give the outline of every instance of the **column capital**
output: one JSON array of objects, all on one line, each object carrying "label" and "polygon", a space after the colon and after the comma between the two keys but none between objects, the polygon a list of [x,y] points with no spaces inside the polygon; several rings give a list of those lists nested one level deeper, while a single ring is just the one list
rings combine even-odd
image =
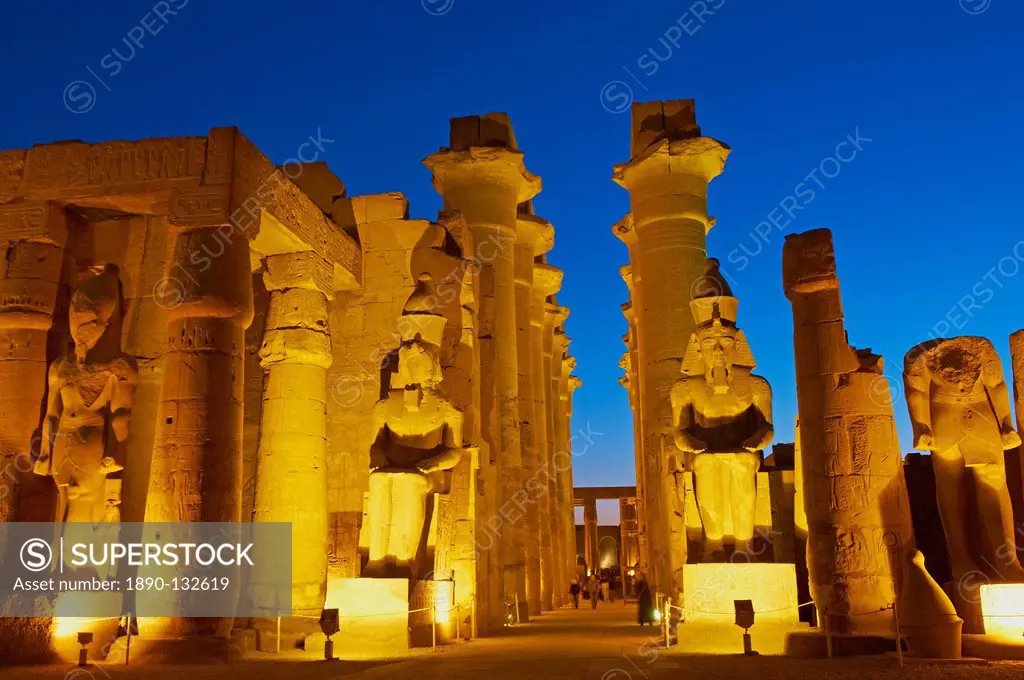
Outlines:
[{"label": "column capital", "polygon": [[639,185],[650,181],[658,175],[668,175],[680,180],[689,177],[696,178],[706,184],[723,172],[730,149],[726,144],[709,137],[674,140],[661,140],[627,162],[614,166],[613,181],[631,191]]},{"label": "column capital", "polygon": [[564,324],[570,313],[569,307],[560,306],[555,304],[548,304],[545,311],[545,322],[551,327],[556,328]]},{"label": "column capital", "polygon": [[627,302],[620,305],[623,315],[631,324],[635,322],[636,317],[634,308],[632,302]]},{"label": "column capital", "polygon": [[634,282],[633,277],[633,270],[631,264],[621,265],[619,271],[620,275],[627,287],[632,296]]},{"label": "column capital", "polygon": [[329,299],[333,298],[334,288],[333,284],[334,268],[328,261],[312,251],[300,252],[272,255],[265,258],[266,268],[263,276],[264,284],[269,291],[280,291],[293,288],[319,292]]},{"label": "column capital", "polygon": [[554,246],[554,227],[550,222],[535,215],[520,212],[517,217],[517,244],[530,248],[533,257],[546,254],[551,251]]},{"label": "column capital", "polygon": [[433,174],[433,185],[442,196],[467,186],[488,185],[514,191],[516,205],[525,202],[537,195],[541,189],[541,179],[526,169],[522,152],[514,149],[495,147],[479,147],[475,146],[460,150],[445,148],[425,158],[423,162]]},{"label": "column capital", "polygon": [[[576,389],[583,386],[584,383],[580,377],[574,375],[570,375],[568,379],[568,387],[570,396]],[[575,367],[575,361],[573,358],[573,367]]]},{"label": "column capital", "polygon": [[633,216],[633,212],[629,212],[611,227],[615,236],[628,246],[634,245],[637,241]]},{"label": "column capital", "polygon": [[559,291],[563,282],[564,272],[559,268],[543,263],[534,263],[534,288],[536,292],[544,298],[553,295]]}]

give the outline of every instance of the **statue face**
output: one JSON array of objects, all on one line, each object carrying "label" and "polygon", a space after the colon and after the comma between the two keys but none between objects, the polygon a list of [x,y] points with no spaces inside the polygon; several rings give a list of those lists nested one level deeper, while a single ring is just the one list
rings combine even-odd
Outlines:
[{"label": "statue face", "polygon": [[398,371],[405,385],[424,385],[428,386],[436,384],[440,378],[438,365],[431,351],[424,346],[420,341],[416,340],[400,348],[398,362]]},{"label": "statue face", "polygon": [[698,343],[705,368],[705,378],[708,384],[712,386],[716,392],[724,392],[728,390],[733,380],[737,346],[737,337],[738,329],[716,323],[696,331]]},{"label": "statue face", "polygon": [[94,304],[87,296],[76,293],[73,297],[69,317],[70,332],[80,356],[94,348],[99,340],[105,332],[110,319],[110,311]]}]

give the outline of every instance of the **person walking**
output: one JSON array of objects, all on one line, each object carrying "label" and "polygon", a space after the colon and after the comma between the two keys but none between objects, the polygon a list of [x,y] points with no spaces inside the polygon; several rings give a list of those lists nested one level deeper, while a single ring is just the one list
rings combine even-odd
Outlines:
[{"label": "person walking", "polygon": [[581,590],[581,587],[579,583],[578,578],[574,578],[574,579],[570,585],[569,591],[573,604],[574,609],[578,609]]},{"label": "person walking", "polygon": [[654,614],[654,605],[648,582],[643,574],[639,573],[634,584],[637,600],[637,611],[638,621],[641,626],[655,623]]},{"label": "person walking", "polygon": [[591,575],[588,584],[588,590],[590,597],[592,609],[596,611],[600,589],[600,584],[596,576]]}]

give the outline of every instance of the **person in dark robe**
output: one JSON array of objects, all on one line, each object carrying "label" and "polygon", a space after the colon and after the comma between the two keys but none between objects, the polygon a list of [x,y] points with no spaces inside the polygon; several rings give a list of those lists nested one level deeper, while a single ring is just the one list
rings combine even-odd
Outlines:
[{"label": "person in dark robe", "polygon": [[652,594],[648,583],[645,576],[642,573],[637,575],[637,579],[635,583],[635,588],[637,596],[637,611],[638,621],[640,625],[649,624],[653,625],[655,622],[655,609]]}]

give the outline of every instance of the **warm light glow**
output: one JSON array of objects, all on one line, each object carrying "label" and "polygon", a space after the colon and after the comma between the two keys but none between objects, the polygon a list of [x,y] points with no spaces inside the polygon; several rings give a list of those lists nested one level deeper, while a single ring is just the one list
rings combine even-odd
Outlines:
[{"label": "warm light glow", "polygon": [[96,620],[94,619],[75,617],[55,617],[54,636],[57,638],[75,638],[79,632],[89,631],[89,626]]},{"label": "warm light glow", "polygon": [[449,589],[441,587],[437,589],[435,593],[434,614],[436,623],[443,624],[448,623],[453,615],[451,599]]},{"label": "warm light glow", "polygon": [[1024,635],[1024,584],[990,584],[980,586],[981,601],[986,634],[1002,637],[1019,643]]},{"label": "warm light glow", "polygon": [[659,610],[655,610],[654,613],[654,620],[659,623],[662,619],[662,614]]},{"label": "warm light glow", "polygon": [[630,569],[628,572],[628,576],[633,577],[635,576],[635,571],[634,569]]}]

